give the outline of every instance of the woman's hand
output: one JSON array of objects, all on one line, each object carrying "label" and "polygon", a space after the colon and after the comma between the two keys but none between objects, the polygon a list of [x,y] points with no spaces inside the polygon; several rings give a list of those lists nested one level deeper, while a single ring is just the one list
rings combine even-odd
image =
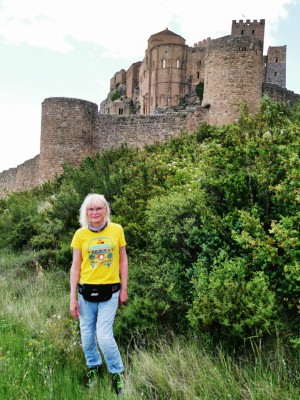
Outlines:
[{"label": "woman's hand", "polygon": [[128,290],[124,288],[122,289],[121,287],[119,297],[119,306],[123,305],[127,300],[128,298],[127,291]]},{"label": "woman's hand", "polygon": [[77,319],[78,319],[79,315],[79,308],[78,301],[76,299],[72,299],[70,302],[70,312],[73,317]]}]

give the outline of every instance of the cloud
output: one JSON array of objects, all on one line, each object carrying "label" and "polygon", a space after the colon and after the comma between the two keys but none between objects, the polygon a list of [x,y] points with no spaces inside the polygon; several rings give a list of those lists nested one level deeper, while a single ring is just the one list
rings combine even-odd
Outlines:
[{"label": "cloud", "polygon": [[9,43],[19,43],[26,42],[33,46],[46,48],[59,52],[67,52],[72,50],[74,42],[88,42],[93,43],[103,49],[103,57],[118,58],[116,57],[131,58],[143,56],[149,36],[168,27],[185,38],[189,46],[209,36],[214,38],[226,35],[230,33],[232,19],[266,19],[266,40],[272,44],[272,32],[276,30],[276,24],[280,18],[287,18],[286,5],[295,4],[297,0],[273,0],[271,6],[268,0],[255,0],[251,2],[240,0],[230,0],[223,4],[218,0],[211,0],[203,5],[192,0],[152,0],[149,10],[137,0],[130,0],[126,2],[108,2],[104,3],[97,0],[87,0],[83,2],[78,0],[27,0],[23,2],[16,0],[2,0],[2,8],[0,12],[0,35]]}]

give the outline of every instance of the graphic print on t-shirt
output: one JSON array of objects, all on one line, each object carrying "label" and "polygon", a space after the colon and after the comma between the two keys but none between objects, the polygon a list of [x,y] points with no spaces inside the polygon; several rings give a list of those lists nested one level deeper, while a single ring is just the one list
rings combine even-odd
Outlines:
[{"label": "graphic print on t-shirt", "polygon": [[89,242],[88,249],[88,254],[91,268],[102,266],[110,267],[113,259],[113,251],[114,247],[111,239],[103,236],[104,237],[98,237],[93,239]]}]

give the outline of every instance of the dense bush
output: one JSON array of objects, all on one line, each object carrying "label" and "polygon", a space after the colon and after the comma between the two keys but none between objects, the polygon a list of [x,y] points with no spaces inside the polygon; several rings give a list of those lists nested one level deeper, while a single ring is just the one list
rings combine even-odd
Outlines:
[{"label": "dense bush", "polygon": [[219,256],[214,261],[213,267],[209,270],[203,264],[200,260],[195,267],[197,268],[197,276],[194,281],[195,291],[193,306],[189,311],[189,319],[193,327],[197,330],[208,330],[211,336],[215,336],[225,338],[229,341],[238,338],[244,339],[248,337],[256,336],[261,337],[261,335],[273,330],[278,314],[278,306],[276,302],[275,295],[268,278],[262,271],[249,271],[243,258],[229,258],[221,252]]},{"label": "dense bush", "polygon": [[113,220],[124,225],[130,262],[129,303],[121,312],[116,327],[117,333],[127,331],[129,338],[137,331],[149,336],[159,331],[192,332],[230,341],[234,338],[237,342],[251,336],[262,337],[271,335],[277,330],[293,335],[297,326],[300,246],[299,232],[300,172],[300,142],[299,107],[289,110],[264,98],[256,115],[251,117],[244,106],[239,122],[218,128],[204,124],[192,135],[184,133],[166,143],[147,147],[142,151],[124,146],[87,159],[76,169],[67,165],[58,180],[34,190],[9,196],[0,202],[0,246],[12,247],[14,251],[34,250],[36,258],[43,268],[69,269],[71,260],[70,243],[73,233],[78,227],[78,210],[86,194],[90,192],[104,193],[112,206]]}]

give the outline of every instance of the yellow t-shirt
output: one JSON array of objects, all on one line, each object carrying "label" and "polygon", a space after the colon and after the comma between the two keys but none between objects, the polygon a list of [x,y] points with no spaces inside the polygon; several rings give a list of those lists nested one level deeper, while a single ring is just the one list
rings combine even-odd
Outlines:
[{"label": "yellow t-shirt", "polygon": [[97,232],[93,232],[87,227],[78,229],[74,235],[70,247],[81,250],[82,254],[82,259],[79,283],[94,284],[101,284],[116,283],[120,282],[119,267],[119,249],[127,244],[126,243],[123,229],[121,225],[110,222],[104,230],[98,233]]}]

